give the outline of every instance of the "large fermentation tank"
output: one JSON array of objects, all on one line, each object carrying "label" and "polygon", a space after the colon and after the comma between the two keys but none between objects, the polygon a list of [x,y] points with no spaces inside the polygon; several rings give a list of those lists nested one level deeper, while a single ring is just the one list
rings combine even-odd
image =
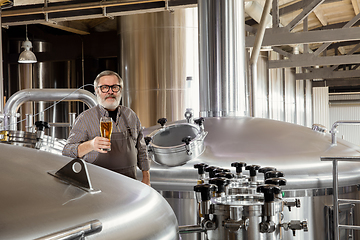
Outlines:
[{"label": "large fermentation tank", "polygon": [[[107,239],[160,240],[179,239],[177,221],[173,211],[160,194],[146,185],[140,182],[91,164],[81,165],[81,160],[75,160],[74,164],[66,165],[73,159],[33,149],[6,144],[0,144],[1,158],[0,177],[1,175],[0,192],[1,204],[0,208],[1,214],[0,222],[1,228],[0,239],[84,239]],[[75,182],[71,180],[72,175],[82,176],[86,168],[90,183],[87,187],[83,184],[83,178]],[[63,168],[67,171],[58,171]]]},{"label": "large fermentation tank", "polygon": [[[172,206],[179,220],[179,225],[192,225],[198,223],[197,204],[193,190],[199,177],[193,165],[199,163],[230,169],[234,173],[235,169],[231,167],[231,163],[240,161],[265,167],[272,167],[284,172],[288,184],[282,187],[284,198],[298,198],[301,203],[301,208],[284,212],[284,219],[307,219],[309,232],[299,231],[294,238],[291,231],[284,233],[284,239],[313,240],[325,240],[330,239],[332,231],[332,162],[321,162],[321,156],[360,156],[360,147],[339,139],[337,145],[332,145],[330,133],[318,132],[306,127],[273,120],[247,117],[223,117],[221,118],[205,118],[204,129],[208,133],[204,140],[204,153],[182,165],[171,167],[154,162],[151,167],[151,177],[152,185],[156,190],[160,191]],[[340,198],[360,199],[358,185],[360,181],[360,163],[343,162],[339,164],[339,187]],[[359,208],[352,205],[342,206],[340,217],[343,224],[349,224],[360,225]],[[354,234],[354,239],[358,239],[356,233],[340,230],[341,239],[347,239],[349,235]],[[145,135],[149,135],[161,126],[155,126],[145,129]],[[200,239],[197,234],[183,235],[183,239]],[[169,124],[181,124],[181,121]],[[181,138],[185,136],[174,136],[174,138]],[[260,174],[258,178],[263,178]]]}]

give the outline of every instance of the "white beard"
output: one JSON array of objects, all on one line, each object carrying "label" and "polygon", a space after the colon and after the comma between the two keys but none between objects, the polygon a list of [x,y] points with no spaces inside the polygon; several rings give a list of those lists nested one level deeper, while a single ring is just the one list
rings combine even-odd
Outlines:
[{"label": "white beard", "polygon": [[113,110],[117,108],[120,103],[121,97],[121,95],[116,98],[116,101],[111,102],[107,102],[106,100],[103,101],[99,95],[98,93],[97,95],[97,99],[98,103],[106,109]]}]

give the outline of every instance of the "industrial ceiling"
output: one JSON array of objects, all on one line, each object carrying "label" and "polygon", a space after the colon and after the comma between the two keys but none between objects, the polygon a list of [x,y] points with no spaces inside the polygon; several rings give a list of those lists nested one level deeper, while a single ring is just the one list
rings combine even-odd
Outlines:
[{"label": "industrial ceiling", "polygon": [[[271,2],[272,8],[268,14],[267,27],[262,45],[264,49],[271,49],[281,54],[284,58],[280,60],[269,60],[269,68],[302,67],[303,71],[296,74],[296,79],[314,79],[314,86],[324,86],[337,87],[349,90],[354,89],[359,89],[360,83],[360,58],[358,54],[360,50],[360,30],[358,21],[360,17],[360,11],[359,0],[280,0]],[[8,28],[14,26],[34,24],[42,24],[80,35],[87,35],[92,33],[101,32],[116,31],[116,24],[115,17],[124,15],[164,11],[174,11],[178,8],[193,7],[197,5],[197,0],[148,0],[126,1],[122,0],[102,1],[64,1],[18,0],[10,1],[1,1],[3,10],[1,16],[2,26]],[[246,47],[253,47],[256,32],[259,25],[265,0],[256,1],[245,1],[246,29],[249,33],[246,39]],[[294,49],[300,49],[299,54],[294,54]]]}]

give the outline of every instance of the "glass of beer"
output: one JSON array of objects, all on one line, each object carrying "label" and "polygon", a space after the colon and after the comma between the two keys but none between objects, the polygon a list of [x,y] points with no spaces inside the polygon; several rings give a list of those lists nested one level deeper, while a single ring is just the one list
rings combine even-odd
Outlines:
[{"label": "glass of beer", "polygon": [[[109,139],[109,140],[111,139],[112,129],[112,118],[110,117],[101,117],[100,120],[100,129],[101,137],[104,137]],[[107,149],[101,149],[107,151],[111,151],[111,148]]]}]

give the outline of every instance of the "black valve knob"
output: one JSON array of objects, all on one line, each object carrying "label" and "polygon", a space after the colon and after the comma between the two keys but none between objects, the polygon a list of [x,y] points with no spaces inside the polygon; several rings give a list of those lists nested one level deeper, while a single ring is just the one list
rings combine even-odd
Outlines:
[{"label": "black valve knob", "polygon": [[197,124],[201,127],[203,124],[203,122],[206,120],[202,117],[201,117],[198,119],[194,120],[194,123]]},{"label": "black valve knob", "polygon": [[204,201],[209,201],[211,198],[211,192],[217,190],[217,187],[215,185],[205,184],[199,184],[193,187],[195,192],[200,192],[201,194],[201,200]]},{"label": "black valve knob", "polygon": [[257,173],[255,172],[260,169],[260,166],[258,165],[247,165],[245,168],[245,169],[250,171],[250,177],[256,176]]},{"label": "black valve knob", "polygon": [[147,146],[148,146],[152,139],[151,137],[144,137],[145,142]]},{"label": "black valve knob", "polygon": [[219,177],[214,177],[216,178],[211,178],[209,181],[209,183],[213,184],[217,186],[217,191],[215,192],[220,193],[225,192],[225,186],[229,184],[230,182],[230,180],[225,178]]},{"label": "black valve knob", "polygon": [[163,127],[167,121],[167,119],[165,118],[162,118],[158,119],[157,123],[158,123]]},{"label": "black valve knob", "polygon": [[187,145],[189,145],[191,141],[191,137],[189,136],[185,137],[182,139],[182,143],[183,142]]},{"label": "black valve knob", "polygon": [[279,171],[269,171],[267,172],[266,172],[264,177],[265,179],[272,178],[284,177],[285,176],[283,172]]},{"label": "black valve knob", "polygon": [[217,173],[213,176],[216,177],[223,177],[229,179],[230,179],[234,178],[234,174],[229,172],[219,172],[221,173]]},{"label": "black valve knob", "polygon": [[37,129],[37,131],[44,131],[44,129],[48,129],[50,126],[48,122],[41,121],[37,121],[36,120],[35,125]]},{"label": "black valve knob", "polygon": [[232,168],[233,167],[236,167],[236,173],[240,173],[242,172],[242,168],[246,166],[246,163],[244,162],[235,162],[231,163]]},{"label": "black valve knob", "polygon": [[275,198],[275,194],[279,194],[281,191],[281,189],[277,186],[269,184],[265,184],[267,185],[262,185],[258,187],[257,188],[257,192],[265,193],[264,194],[264,200],[266,203],[271,202],[273,202]]},{"label": "black valve knob", "polygon": [[214,170],[218,168],[217,167],[211,166],[205,168],[205,172],[208,172],[209,173],[209,177],[212,178],[215,176]]},{"label": "black valve knob", "polygon": [[201,175],[205,173],[205,168],[209,165],[202,163],[198,164],[196,164],[195,163],[194,168],[198,169],[198,174]]},{"label": "black valve knob", "polygon": [[270,167],[263,167],[259,169],[258,172],[260,173],[264,173],[264,179],[265,177],[266,172],[272,171],[276,171],[276,168]]},{"label": "black valve knob", "polygon": [[278,186],[285,186],[287,181],[285,180],[287,179],[281,178],[270,178],[265,180],[265,184],[270,184]]}]

